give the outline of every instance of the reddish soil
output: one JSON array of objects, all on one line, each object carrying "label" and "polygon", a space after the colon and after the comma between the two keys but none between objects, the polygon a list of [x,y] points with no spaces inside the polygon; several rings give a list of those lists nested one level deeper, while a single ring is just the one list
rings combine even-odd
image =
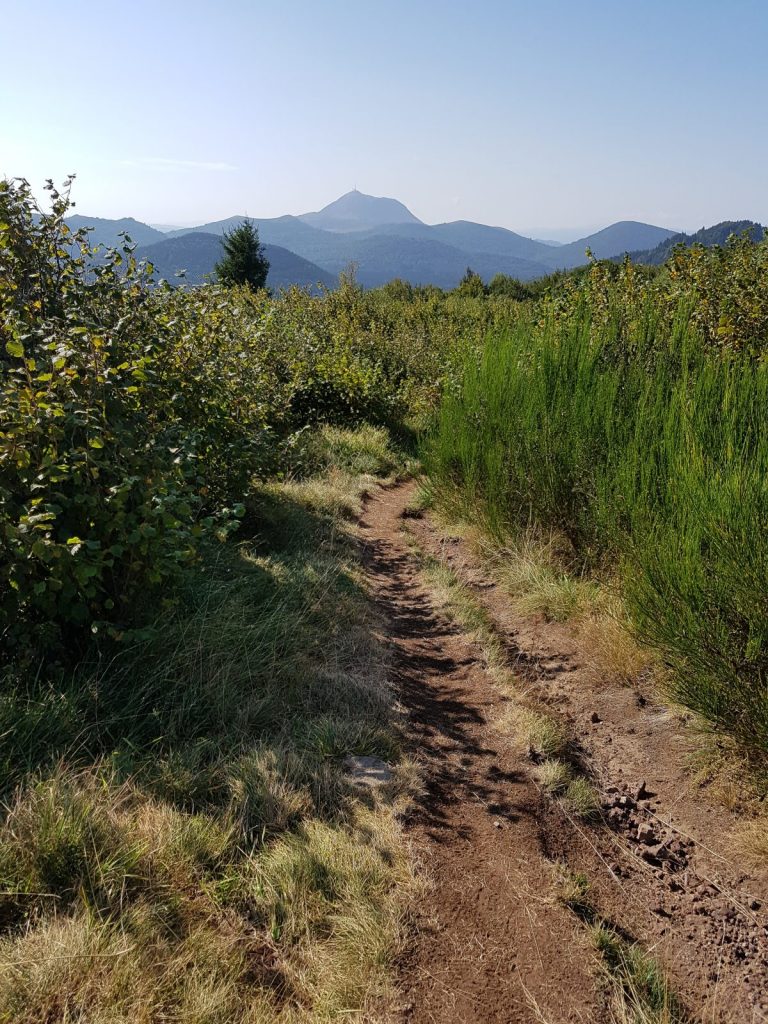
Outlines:
[{"label": "reddish soil", "polygon": [[585,1021],[599,1024],[610,1019],[605,992],[583,922],[553,899],[556,861],[587,875],[596,912],[628,940],[638,942],[663,964],[695,1021],[729,1024],[768,1022],[768,887],[765,877],[740,867],[726,841],[733,817],[693,785],[684,765],[690,742],[680,723],[647,692],[599,678],[582,657],[567,626],[514,613],[509,598],[486,575],[466,541],[445,535],[428,516],[408,523],[422,549],[443,558],[474,591],[506,643],[510,662],[535,697],[563,719],[572,738],[572,761],[597,784],[603,798],[603,813],[593,825],[575,819],[538,790],[529,760],[497,724],[511,696],[495,687],[475,643],[443,613],[420,578],[419,565],[403,534],[403,512],[416,491],[413,483],[380,490],[368,501],[360,527],[373,594],[389,623],[395,680],[406,714],[413,753],[423,765],[426,785],[406,825],[430,885],[399,968],[400,1003],[390,1014],[395,1021],[446,1024]]},{"label": "reddish soil", "polygon": [[413,941],[400,966],[401,1005],[395,1020],[503,1024],[534,1021],[536,1005],[547,1022],[599,1021],[601,998],[594,979],[594,955],[574,916],[552,900],[552,867],[545,854],[541,825],[544,816],[542,796],[528,778],[526,767],[491,723],[508,700],[490,682],[476,646],[436,608],[432,598],[420,581],[418,563],[408,551],[402,532],[402,511],[413,491],[408,485],[380,491],[369,501],[361,525],[368,571],[376,599],[386,615],[394,648],[394,681],[408,716],[411,744],[424,769],[426,785],[408,822],[411,837],[431,882],[429,898],[419,911]]}]

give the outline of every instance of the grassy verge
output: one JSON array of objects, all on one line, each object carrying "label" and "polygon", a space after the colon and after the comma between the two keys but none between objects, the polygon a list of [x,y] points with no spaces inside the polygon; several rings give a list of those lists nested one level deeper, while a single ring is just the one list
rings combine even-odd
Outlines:
[{"label": "grassy verge", "polygon": [[552,530],[546,537],[540,530],[530,527],[508,534],[502,539],[493,535],[476,519],[471,523],[465,517],[468,509],[458,503],[456,494],[433,480],[425,479],[407,515],[420,515],[427,507],[453,533],[465,538],[482,564],[484,570],[509,596],[512,606],[522,615],[540,614],[550,621],[567,623],[580,650],[583,663],[590,666],[604,678],[631,684],[644,675],[663,675],[663,667],[657,653],[647,645],[641,643],[635,635],[619,577],[615,574],[604,577],[596,573],[588,573],[573,558],[573,552],[566,537]]},{"label": "grassy verge", "polygon": [[[396,818],[407,789],[387,682],[386,655],[375,634],[377,624],[363,589],[347,522],[366,486],[396,465],[384,432],[367,428],[360,432],[326,430],[313,440],[323,470],[312,478],[254,488],[240,535],[217,549],[187,579],[182,601],[153,637],[109,664],[88,667],[55,685],[33,680],[4,689],[0,706],[5,810],[0,825],[0,1020],[172,1021],[201,1022],[321,1021],[362,1011],[388,988],[388,965],[398,946],[411,877]],[[395,767],[393,781],[374,794],[354,789],[342,767],[349,754],[380,756]]]},{"label": "grassy verge", "polygon": [[607,981],[610,987],[610,1005],[613,1021],[617,1024],[690,1024],[690,1018],[671,989],[669,982],[658,963],[638,945],[625,941],[612,929],[604,923],[592,925],[592,936],[596,950],[600,954]]},{"label": "grassy verge", "polygon": [[608,991],[609,1009],[614,1024],[691,1024],[691,1019],[674,993],[660,964],[639,945],[624,938],[606,921],[600,917],[591,902],[589,879],[582,873],[574,873],[560,863],[555,871],[555,891],[557,900],[573,912],[588,927]]},{"label": "grassy verge", "polygon": [[[496,579],[520,614],[541,614],[548,619],[566,624],[584,665],[590,666],[601,678],[635,686],[640,680],[654,684],[663,695],[668,684],[667,670],[657,652],[636,637],[619,579],[614,575],[606,580],[594,573],[575,572],[565,556],[568,544],[554,533],[544,540],[530,528],[500,544],[479,527],[457,520],[455,504],[442,505],[443,493],[426,482],[418,493],[410,514],[419,516],[427,507],[453,533],[465,537],[490,578]],[[737,854],[759,867],[768,863],[768,817],[765,812],[768,775],[765,764],[734,738],[711,728],[704,718],[692,716],[673,701],[671,705],[695,743],[686,763],[694,781],[739,818],[729,843]],[[594,806],[594,792],[588,782],[575,776],[564,754],[567,744],[561,730],[543,709],[522,708],[510,713],[508,726],[537,759],[536,780],[550,796],[568,795],[576,812],[589,817]],[[429,571],[445,599],[456,600],[458,581],[448,567],[435,563]],[[481,607],[467,616],[465,607],[462,621],[467,627],[485,615]],[[476,602],[469,588],[461,587],[460,605]]]}]

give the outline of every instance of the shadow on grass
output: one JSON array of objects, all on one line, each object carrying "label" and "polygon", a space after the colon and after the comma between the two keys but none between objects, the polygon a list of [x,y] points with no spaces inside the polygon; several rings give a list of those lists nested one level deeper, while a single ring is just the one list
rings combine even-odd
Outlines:
[{"label": "shadow on grass", "polygon": [[287,746],[304,765],[300,775],[313,776],[326,760],[353,753],[393,756],[392,741],[386,738],[386,711],[381,694],[354,692],[361,659],[376,657],[375,642],[366,623],[366,599],[355,576],[351,545],[336,516],[312,509],[274,487],[256,489],[240,531],[228,541],[205,550],[199,563],[186,574],[175,601],[152,626],[149,637],[108,652],[94,648],[77,670],[55,678],[7,676],[0,694],[0,733],[3,737],[0,793],[5,799],[26,776],[43,774],[62,762],[73,769],[104,762],[119,780],[132,778],[191,810],[226,801],[228,767],[255,747]]}]

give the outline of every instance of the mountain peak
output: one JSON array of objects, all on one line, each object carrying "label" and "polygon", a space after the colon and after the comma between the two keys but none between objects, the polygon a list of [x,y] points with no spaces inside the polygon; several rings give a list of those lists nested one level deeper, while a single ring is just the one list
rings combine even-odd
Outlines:
[{"label": "mountain peak", "polygon": [[422,224],[403,203],[391,198],[370,196],[354,188],[329,204],[317,212],[302,215],[299,219],[315,227],[334,232],[350,232],[367,230],[385,225],[396,224]]}]

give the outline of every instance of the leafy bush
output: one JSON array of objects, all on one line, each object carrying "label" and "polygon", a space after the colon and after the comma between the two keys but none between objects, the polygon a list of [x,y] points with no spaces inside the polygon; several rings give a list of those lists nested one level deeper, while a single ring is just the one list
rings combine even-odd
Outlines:
[{"label": "leafy bush", "polygon": [[239,540],[203,549],[204,562],[184,575],[178,605],[162,614],[162,630],[100,662],[52,680],[30,672],[0,686],[0,732],[5,739],[0,760],[0,956],[0,1020],[144,1019],[148,1010],[174,1020],[279,1021],[322,1020],[362,1008],[380,991],[398,944],[409,871],[390,795],[359,801],[342,766],[347,754],[385,756],[394,766],[400,756],[387,681],[387,654],[360,580],[357,544],[334,513],[336,487],[358,499],[365,480],[346,478],[359,461],[371,468],[390,459],[384,430],[366,427],[358,433],[325,426],[317,443],[325,475],[319,479],[253,485]]},{"label": "leafy bush", "polygon": [[67,200],[52,189],[53,211],[36,219],[27,186],[3,184],[0,194],[0,310],[2,328],[0,466],[0,608],[3,642],[13,650],[31,638],[51,651],[108,621],[117,622],[146,590],[162,586],[193,555],[196,536],[208,529],[211,520],[201,520],[194,449],[167,414],[168,381],[161,374],[157,353],[161,342],[153,326],[143,270],[114,250],[103,262],[93,263],[82,236],[71,236],[63,220]]}]

